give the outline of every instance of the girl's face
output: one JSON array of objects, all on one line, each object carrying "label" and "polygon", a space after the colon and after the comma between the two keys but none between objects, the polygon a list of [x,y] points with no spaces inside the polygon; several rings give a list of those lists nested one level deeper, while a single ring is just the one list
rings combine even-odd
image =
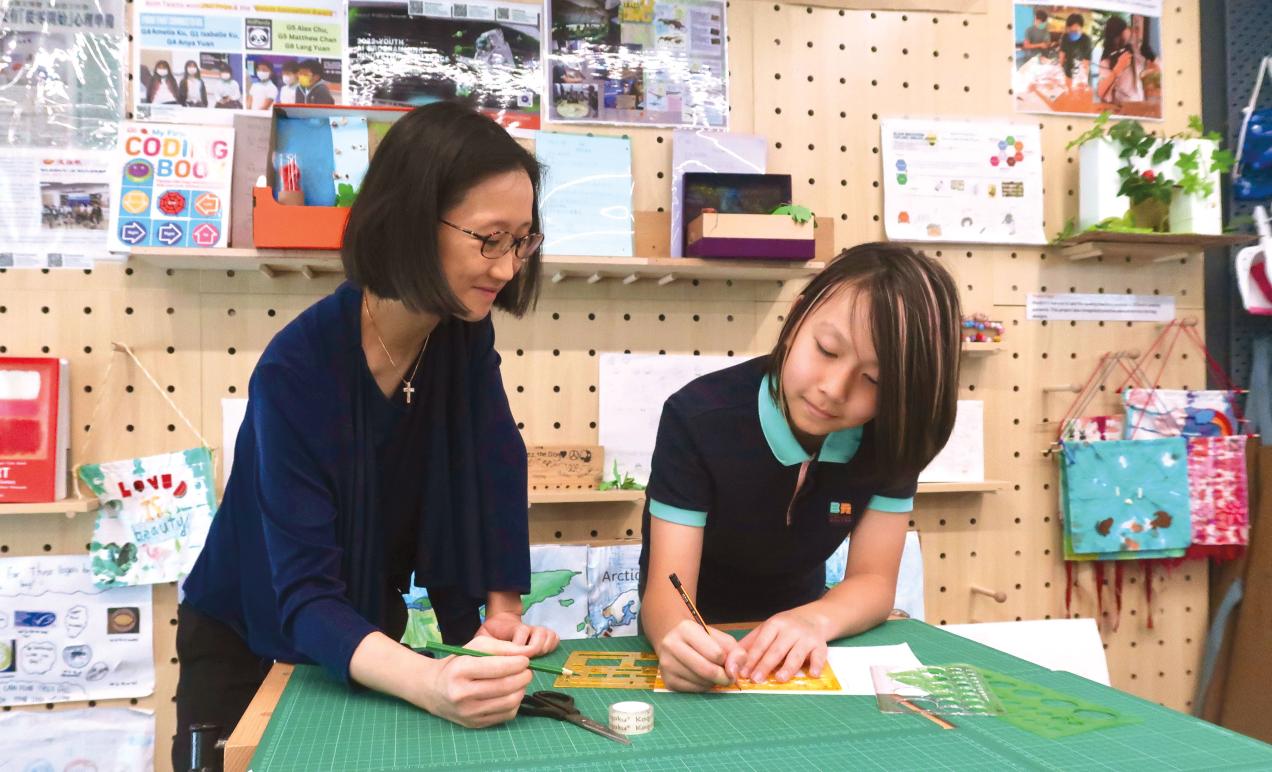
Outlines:
[{"label": "girl's face", "polygon": [[795,433],[803,439],[823,437],[833,432],[862,425],[874,417],[877,409],[879,365],[871,334],[871,303],[867,296],[851,287],[840,287],[805,319],[795,335],[782,368],[782,389],[788,416]]},{"label": "girl's face", "polygon": [[[470,312],[463,318],[467,321],[478,321],[489,314],[496,297],[506,284],[514,279],[522,264],[515,258],[515,248],[497,259],[488,259],[482,255],[483,242],[446,224],[438,223],[438,244],[442,270],[453,293]],[[492,176],[472,187],[458,205],[443,214],[443,218],[454,225],[484,235],[499,231],[510,232],[519,237],[531,232],[534,192],[528,173],[520,169]]]},{"label": "girl's face", "polygon": [[200,70],[196,67],[187,67],[186,74],[191,77],[198,77]]}]

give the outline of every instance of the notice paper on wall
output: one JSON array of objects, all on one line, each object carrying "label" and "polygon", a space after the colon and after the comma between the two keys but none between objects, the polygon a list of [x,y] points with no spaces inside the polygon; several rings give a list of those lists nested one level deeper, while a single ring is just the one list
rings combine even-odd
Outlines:
[{"label": "notice paper on wall", "polygon": [[1175,300],[1173,296],[1153,296],[1120,294],[1042,293],[1028,293],[1026,307],[1026,319],[1033,320],[1122,321],[1131,322],[1169,322],[1175,318]]},{"label": "notice paper on wall", "polygon": [[16,711],[0,714],[0,759],[4,759],[3,769],[27,772],[94,772],[99,769],[114,772],[148,772],[154,769],[155,718],[153,712],[134,708],[97,708],[48,712]]},{"label": "notice paper on wall", "polygon": [[957,482],[980,482],[985,480],[984,463],[985,454],[984,441],[984,402],[977,400],[958,400],[955,424],[946,445],[920,474],[918,479],[920,483]]},{"label": "notice paper on wall", "polygon": [[543,253],[555,255],[607,256],[631,257],[633,234],[631,152],[630,139],[618,137],[592,137],[574,134],[541,132],[536,136],[535,153],[545,170],[540,200],[545,237]]},{"label": "notice paper on wall", "polygon": [[110,154],[105,152],[13,149],[0,151],[0,268],[92,268],[95,260],[113,258],[106,245],[110,207]]},{"label": "notice paper on wall", "polygon": [[1037,125],[1025,123],[895,119],[881,120],[884,189],[885,231],[890,240],[911,241],[1021,244],[1046,244],[1043,226],[1043,186],[1041,135]]},{"label": "notice paper on wall", "polygon": [[154,690],[152,591],[150,586],[125,587],[103,590],[94,585],[91,559],[88,555],[23,557],[0,559],[0,706],[149,696]]}]

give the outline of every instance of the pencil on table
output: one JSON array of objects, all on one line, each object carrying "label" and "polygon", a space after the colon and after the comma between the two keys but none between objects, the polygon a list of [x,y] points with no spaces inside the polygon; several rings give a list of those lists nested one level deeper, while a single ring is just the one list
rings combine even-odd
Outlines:
[{"label": "pencil on table", "polygon": [[936,724],[943,729],[954,729],[955,725],[926,709],[922,708],[903,698],[898,698],[897,701],[901,706],[926,718]]},{"label": "pencil on table", "polygon": [[[479,657],[496,656],[489,653],[446,644],[433,641],[427,641],[423,649],[413,649],[417,651],[427,651],[454,655]],[[558,667],[531,662],[528,668],[534,671],[550,674],[570,676],[576,675],[570,668]]]}]

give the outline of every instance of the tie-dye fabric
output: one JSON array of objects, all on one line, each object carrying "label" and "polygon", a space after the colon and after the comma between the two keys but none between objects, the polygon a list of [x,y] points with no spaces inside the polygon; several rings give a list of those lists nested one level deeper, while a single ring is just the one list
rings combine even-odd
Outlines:
[{"label": "tie-dye fabric", "polygon": [[1091,416],[1070,419],[1065,423],[1061,439],[1068,442],[1089,441],[1099,441],[1121,439],[1124,430],[1121,416]]},{"label": "tie-dye fabric", "polygon": [[1123,392],[1123,401],[1126,412],[1123,439],[1150,439],[1160,437],[1207,437],[1236,435],[1239,430],[1231,392],[1215,390],[1128,389]]},{"label": "tie-dye fabric", "polygon": [[1194,544],[1198,546],[1243,546],[1248,544],[1249,530],[1248,487],[1245,455],[1246,435],[1228,437],[1188,437],[1188,469]]}]

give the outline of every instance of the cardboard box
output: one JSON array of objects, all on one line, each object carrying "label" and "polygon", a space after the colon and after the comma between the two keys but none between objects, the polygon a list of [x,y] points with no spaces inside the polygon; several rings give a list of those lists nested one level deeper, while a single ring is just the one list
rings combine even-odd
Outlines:
[{"label": "cardboard box", "polygon": [[563,489],[592,489],[597,487],[602,479],[604,453],[600,446],[563,445],[559,446],[531,446],[527,447],[529,490]]},{"label": "cardboard box", "polygon": [[[253,188],[252,238],[255,248],[288,248],[337,250],[341,247],[343,232],[349,209],[335,206],[285,206],[278,203],[273,194],[276,185],[277,169],[275,163],[266,163],[267,188]],[[369,123],[392,123],[408,112],[408,108],[388,107],[360,107],[337,105],[274,106],[270,132],[268,158],[273,159],[278,146],[277,121],[286,118],[308,118],[365,117]],[[373,151],[375,144],[373,140],[369,146]],[[303,179],[305,171],[302,165],[301,174]]]},{"label": "cardboard box", "polygon": [[815,230],[813,222],[797,223],[790,216],[765,214],[727,214],[704,212],[687,225],[687,256],[699,257],[811,260],[815,255]]}]

